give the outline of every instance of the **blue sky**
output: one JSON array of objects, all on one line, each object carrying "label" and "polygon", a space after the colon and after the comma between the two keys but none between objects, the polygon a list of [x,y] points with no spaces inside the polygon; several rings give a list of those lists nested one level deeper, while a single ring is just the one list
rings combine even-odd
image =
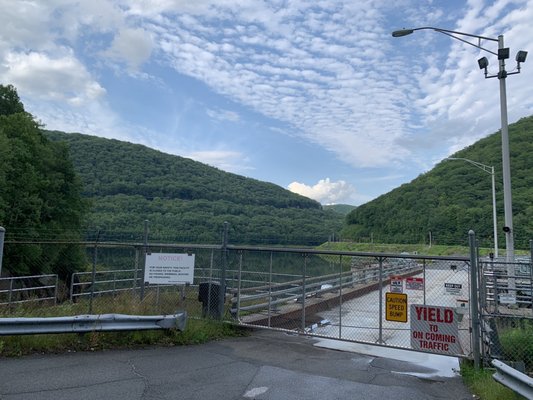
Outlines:
[{"label": "blue sky", "polygon": [[[226,171],[274,183],[327,204],[335,203],[362,204],[415,178],[452,153],[500,129],[498,79],[485,80],[476,60],[485,54],[490,60],[489,72],[497,72],[497,60],[491,55],[431,30],[423,30],[402,38],[391,38],[394,29],[430,26],[492,37],[503,34],[512,54],[507,66],[509,71],[515,68],[514,56],[518,50],[533,50],[533,0],[460,1],[370,0],[261,1],[257,0],[93,0],[89,1],[55,0],[28,1],[0,0],[0,83],[14,85],[28,110],[49,128],[135,142],[169,153],[198,160]],[[520,73],[507,79],[509,122],[533,114],[533,60],[527,60]],[[496,43],[484,41],[481,45],[495,51]]]}]

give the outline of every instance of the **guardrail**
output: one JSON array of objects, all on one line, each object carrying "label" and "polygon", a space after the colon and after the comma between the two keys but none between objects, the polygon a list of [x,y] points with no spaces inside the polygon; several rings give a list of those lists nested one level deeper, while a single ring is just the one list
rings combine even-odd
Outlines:
[{"label": "guardrail", "polygon": [[532,378],[521,372],[498,360],[493,360],[492,365],[496,368],[497,372],[493,374],[493,379],[498,382],[514,391],[527,399],[533,399],[533,378]]},{"label": "guardrail", "polygon": [[18,335],[39,334],[62,333],[82,333],[98,331],[118,331],[141,330],[176,329],[183,331],[186,325],[187,315],[186,311],[171,315],[140,316],[136,315],[112,314],[67,316],[61,317],[31,318],[0,318],[0,336],[5,335]]}]

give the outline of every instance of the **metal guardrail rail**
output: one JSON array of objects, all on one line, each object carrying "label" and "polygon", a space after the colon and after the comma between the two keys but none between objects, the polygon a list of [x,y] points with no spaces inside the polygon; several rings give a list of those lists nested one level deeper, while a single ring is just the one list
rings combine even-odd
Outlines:
[{"label": "metal guardrail rail", "polygon": [[[41,275],[22,276],[8,277],[4,277],[0,278],[0,305],[7,305],[25,303],[31,302],[50,301],[56,302],[58,289],[59,280],[57,274],[45,274]],[[43,280],[49,282],[43,284]],[[7,287],[7,289],[2,289],[2,287]]]},{"label": "metal guardrail rail", "polygon": [[521,372],[498,360],[493,360],[492,365],[496,368],[497,372],[493,374],[493,379],[503,385],[509,388],[527,399],[533,399],[533,378],[532,378]]},{"label": "metal guardrail rail", "polygon": [[11,335],[45,334],[56,333],[82,333],[98,331],[118,331],[141,330],[176,329],[183,331],[186,325],[187,316],[187,312],[180,312],[173,315],[164,315],[146,316],[115,314],[84,315],[57,317],[33,318],[0,318],[0,336]]}]

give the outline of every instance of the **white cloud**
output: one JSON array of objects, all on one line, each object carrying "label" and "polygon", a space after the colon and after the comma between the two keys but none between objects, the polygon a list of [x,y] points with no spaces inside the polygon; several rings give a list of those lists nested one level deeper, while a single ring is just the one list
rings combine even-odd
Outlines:
[{"label": "white cloud", "polygon": [[343,180],[340,180],[336,182],[332,182],[329,177],[319,181],[314,186],[309,186],[303,183],[293,182],[288,185],[288,189],[292,192],[311,198],[323,204],[335,204],[350,201],[350,199],[355,193],[355,188]]},{"label": "white cloud", "polygon": [[240,117],[238,113],[232,111],[219,109],[207,109],[206,112],[208,116],[216,120],[223,121],[225,121],[236,122],[240,120]]},{"label": "white cloud", "polygon": [[64,101],[74,106],[83,105],[104,95],[105,90],[97,81],[93,80],[90,74],[82,63],[73,56],[71,52],[64,50],[62,55],[53,58],[44,53],[33,52],[25,53],[15,53],[11,52],[6,54],[4,63],[0,69],[0,80],[14,84],[20,92],[29,97],[34,97],[47,101]]},{"label": "white cloud", "polygon": [[[513,53],[530,45],[533,0],[473,0],[454,6],[446,2],[403,0],[392,2],[383,0],[295,2],[239,0],[104,0],[78,1],[71,0],[23,1],[0,0],[0,81],[15,84],[27,104],[50,126],[108,135],[114,130],[120,135],[133,137],[144,130],[121,120],[106,103],[105,73],[119,73],[125,64],[131,69],[140,69],[129,77],[145,79],[144,64],[157,65],[162,71],[172,67],[177,74],[192,77],[231,102],[274,120],[287,134],[296,135],[325,149],[353,168],[421,165],[496,130],[499,125],[498,79],[485,81],[475,62],[482,55],[475,48],[428,30],[401,39],[392,39],[389,32],[404,25],[432,25],[490,36],[503,33]],[[533,100],[529,94],[533,71],[527,62],[520,75],[511,75],[508,80],[509,121],[533,113]],[[194,158],[236,172],[249,168],[241,153],[225,150],[193,153]],[[209,105],[207,116],[219,121],[241,122],[239,113],[225,109]],[[491,72],[495,72],[496,60],[491,57]],[[512,59],[507,62],[509,70],[514,67]]]},{"label": "white cloud", "polygon": [[136,29],[124,28],[119,31],[114,38],[111,46],[104,54],[116,60],[126,62],[130,67],[135,69],[150,58],[152,52],[153,44],[150,34],[143,29]]}]

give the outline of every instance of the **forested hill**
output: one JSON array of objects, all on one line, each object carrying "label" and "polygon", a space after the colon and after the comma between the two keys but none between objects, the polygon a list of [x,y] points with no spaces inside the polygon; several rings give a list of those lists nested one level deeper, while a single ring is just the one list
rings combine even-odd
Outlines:
[{"label": "forested hill", "polygon": [[186,158],[166,154],[140,145],[74,133],[43,131],[51,141],[62,141],[68,144],[73,164],[83,183],[83,195],[92,201],[92,209],[87,218],[89,230],[98,228],[121,235],[143,231],[143,220],[149,220],[151,237],[172,240],[179,240],[219,242],[224,220],[230,223],[230,237],[233,242],[289,244],[318,243],[328,239],[331,234],[339,231],[342,225],[342,216],[331,211],[324,211],[318,202],[291,192],[271,183],[264,182],[229,173]]},{"label": "forested hill", "polygon": [[[370,240],[387,243],[427,243],[431,232],[432,242],[442,244],[465,244],[467,240],[467,232],[472,228],[483,246],[491,247],[493,243],[492,194],[490,173],[486,173],[468,162],[457,160],[444,160],[428,172],[382,196],[353,210],[347,217],[347,223],[343,232],[343,237],[358,240]],[[533,238],[533,116],[521,119],[509,127],[512,189],[514,217],[514,228],[515,248],[529,249],[529,240]],[[501,134],[497,132],[456,153],[452,157],[469,159],[495,168],[498,224],[498,237],[500,248],[505,248],[505,238],[502,229],[504,225],[501,147]]]}]

